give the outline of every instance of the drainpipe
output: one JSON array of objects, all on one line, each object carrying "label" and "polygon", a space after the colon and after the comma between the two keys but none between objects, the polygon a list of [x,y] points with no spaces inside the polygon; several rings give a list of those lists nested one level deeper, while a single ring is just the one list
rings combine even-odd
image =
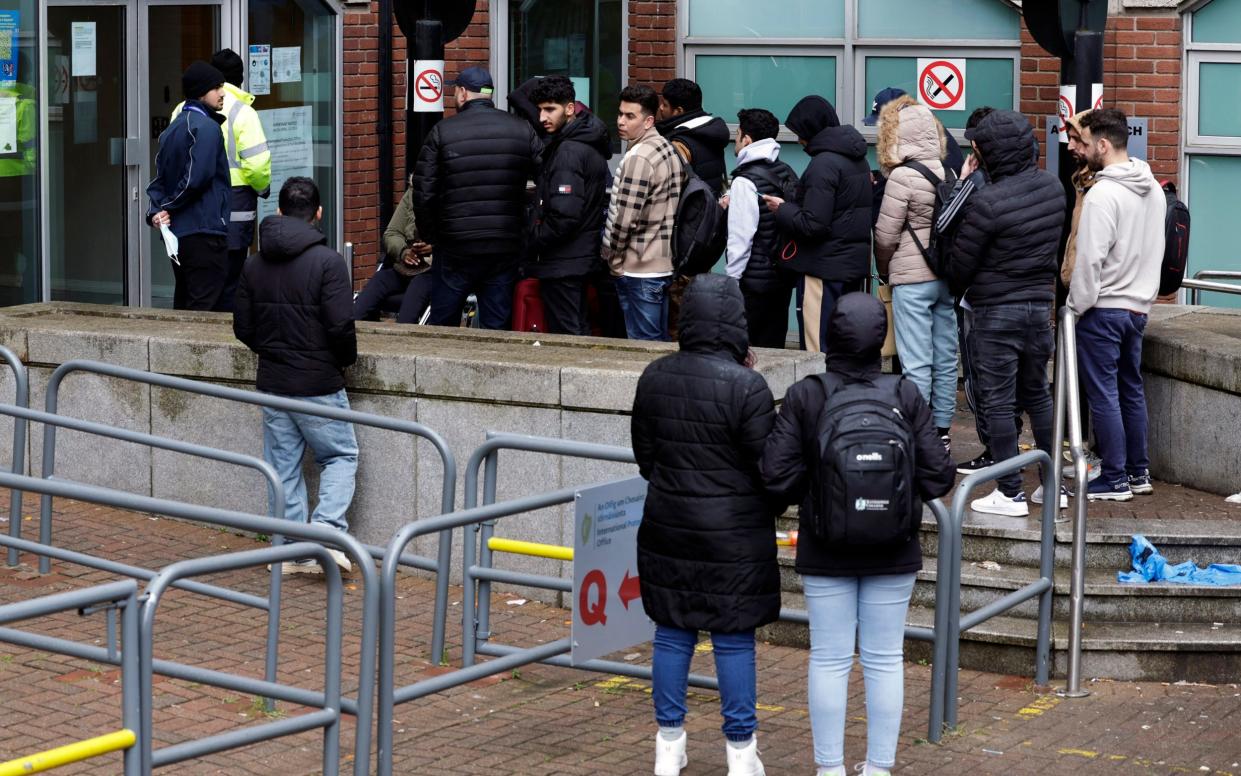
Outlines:
[{"label": "drainpipe", "polygon": [[393,37],[393,0],[378,0],[378,42],[379,74],[377,116],[377,130],[379,138],[378,163],[379,231],[383,231],[392,217],[393,207],[393,186],[392,175],[394,168],[392,99],[393,91],[392,45]]}]

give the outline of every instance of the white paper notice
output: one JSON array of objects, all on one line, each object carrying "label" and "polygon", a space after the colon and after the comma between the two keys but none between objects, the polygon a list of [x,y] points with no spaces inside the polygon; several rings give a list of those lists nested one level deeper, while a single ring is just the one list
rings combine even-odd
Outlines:
[{"label": "white paper notice", "polygon": [[271,49],[272,55],[272,83],[279,83],[300,82],[302,78],[301,73],[301,47],[275,47]]},{"label": "white paper notice", "polygon": [[97,75],[96,64],[96,22],[71,22],[72,77],[93,77]]},{"label": "white paper notice", "polygon": [[271,58],[271,46],[267,44],[251,44],[249,48],[249,74],[246,82],[246,86],[250,93],[256,96],[269,95],[271,88],[272,63]]},{"label": "white paper notice", "polygon": [[312,137],[312,108],[308,106],[257,111],[265,131],[271,158],[272,179],[271,184],[272,196],[258,201],[258,216],[259,220],[275,214],[278,206],[278,197],[274,195],[288,178],[298,176],[312,177],[314,163]]},{"label": "white paper notice", "polygon": [[20,153],[17,143],[17,98],[12,96],[0,96],[0,157]]}]

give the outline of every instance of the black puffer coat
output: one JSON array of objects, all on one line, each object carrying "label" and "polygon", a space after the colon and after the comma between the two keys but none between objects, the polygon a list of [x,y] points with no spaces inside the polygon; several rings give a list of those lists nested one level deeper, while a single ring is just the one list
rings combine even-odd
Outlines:
[{"label": "black puffer coat", "polygon": [[667,140],[683,144],[690,154],[689,164],[693,171],[719,196],[722,192],[726,171],[725,150],[731,139],[731,134],[724,120],[700,110],[665,119],[656,125],[657,131]]},{"label": "black puffer coat", "polygon": [[270,215],[260,225],[261,253],[250,257],[244,266],[236,295],[233,327],[236,337],[258,354],[257,389],[287,396],[319,396],[333,393],[345,387],[343,370],[357,360],[357,345],[354,325],[352,288],[345,259],[326,245],[326,238],[317,226],[297,218]]},{"label": "black puffer coat", "polygon": [[822,97],[805,97],[794,107],[785,123],[802,138],[810,138],[805,150],[812,158],[799,182],[797,203],[787,202],[776,211],[776,219],[781,232],[789,241],[781,253],[787,268],[832,282],[854,282],[870,274],[872,189],[871,174],[866,158],[867,142],[853,126],[840,126],[834,110]]},{"label": "black puffer coat", "polygon": [[974,306],[1021,302],[1054,302],[1060,239],[1065,213],[1065,188],[1054,175],[1038,169],[1034,150],[1033,131],[1025,115],[1012,111],[997,111],[985,117],[974,131],[973,141],[979,148],[980,163],[990,179],[990,185],[975,192],[967,201],[950,253],[949,280],[955,290],[967,290],[965,299]]},{"label": "black puffer coat", "polygon": [[774,420],[773,397],[763,377],[741,365],[748,348],[743,299],[735,279],[707,273],[696,277],[685,294],[679,321],[680,351],[648,365],[639,382],[633,408],[632,445],[642,476],[650,482],[638,539],[638,565],[644,610],[656,623],[682,628],[726,632],[744,631],[777,620],[780,606],[780,584],[774,532],[775,503],[764,494],[758,467],[759,457]]},{"label": "black puffer coat", "polygon": [[600,262],[600,248],[608,198],[610,140],[605,124],[593,114],[587,113],[567,124],[557,133],[549,137],[543,154],[544,164],[538,179],[537,194],[539,203],[537,217],[532,229],[530,251],[535,260],[526,266],[525,271],[530,277],[549,278],[580,276],[589,273]]},{"label": "black puffer coat", "polygon": [[438,123],[429,134],[418,156],[413,184],[415,220],[424,239],[444,253],[461,256],[521,253],[526,231],[526,182],[534,177],[541,160],[542,144],[528,122],[497,109],[490,100],[480,98],[465,103],[457,114]]},{"label": "black puffer coat", "polygon": [[[804,522],[814,517],[812,496],[818,469],[818,422],[828,399],[821,383],[817,377],[804,378],[789,389],[760,463],[767,488],[788,503],[800,503],[800,516]],[[887,317],[883,304],[868,294],[850,293],[838,300],[829,319],[827,369],[849,383],[866,382],[879,375],[881,347],[887,332]],[[916,536],[901,544],[881,547],[832,546],[803,528],[800,532],[797,549],[796,570],[801,574],[819,576],[860,576],[909,573],[920,570],[922,557]],[[902,380],[900,390],[900,409],[912,422],[915,443],[914,458],[917,495],[922,499],[938,498],[949,491],[955,482],[955,467],[937,435],[928,405],[912,381]],[[915,501],[915,508],[921,510],[921,500]]]}]

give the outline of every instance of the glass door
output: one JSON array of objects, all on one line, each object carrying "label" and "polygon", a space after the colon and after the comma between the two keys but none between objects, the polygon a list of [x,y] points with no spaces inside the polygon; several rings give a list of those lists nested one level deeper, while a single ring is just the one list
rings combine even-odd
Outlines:
[{"label": "glass door", "polygon": [[[171,113],[182,100],[181,75],[191,62],[197,60],[210,61],[213,53],[221,48],[224,8],[217,4],[144,4],[145,28],[141,31],[145,40],[141,48],[147,71],[139,90],[144,152],[143,185],[153,177],[160,133],[169,126]],[[145,227],[145,234],[139,241],[141,248],[141,264],[135,269],[150,268],[139,277],[140,294],[133,304],[172,308],[174,282],[172,268],[158,231]],[[147,203],[144,189],[141,195],[144,211]]]},{"label": "glass door", "polygon": [[126,301],[126,263],[134,198],[129,165],[136,160],[127,158],[129,72],[128,49],[131,39],[125,5],[91,5],[52,6],[47,9],[47,53],[45,68],[49,99],[47,151],[49,155],[48,198],[50,299],[119,305]]}]

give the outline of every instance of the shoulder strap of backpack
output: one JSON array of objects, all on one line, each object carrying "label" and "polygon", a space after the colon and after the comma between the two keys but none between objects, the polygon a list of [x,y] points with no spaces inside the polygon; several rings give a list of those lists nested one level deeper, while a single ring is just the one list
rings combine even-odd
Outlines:
[{"label": "shoulder strap of backpack", "polygon": [[823,389],[825,402],[824,407],[825,411],[833,395],[839,391],[844,385],[843,381],[839,376],[828,371],[814,375]]},{"label": "shoulder strap of backpack", "polygon": [[678,139],[671,139],[671,143],[681,157],[685,164],[692,164],[692,154],[687,144]]},{"label": "shoulder strap of backpack", "polygon": [[933,173],[929,168],[917,161],[908,161],[899,166],[908,167],[916,171],[929,181],[938,193],[938,188],[943,181],[943,179]]}]

